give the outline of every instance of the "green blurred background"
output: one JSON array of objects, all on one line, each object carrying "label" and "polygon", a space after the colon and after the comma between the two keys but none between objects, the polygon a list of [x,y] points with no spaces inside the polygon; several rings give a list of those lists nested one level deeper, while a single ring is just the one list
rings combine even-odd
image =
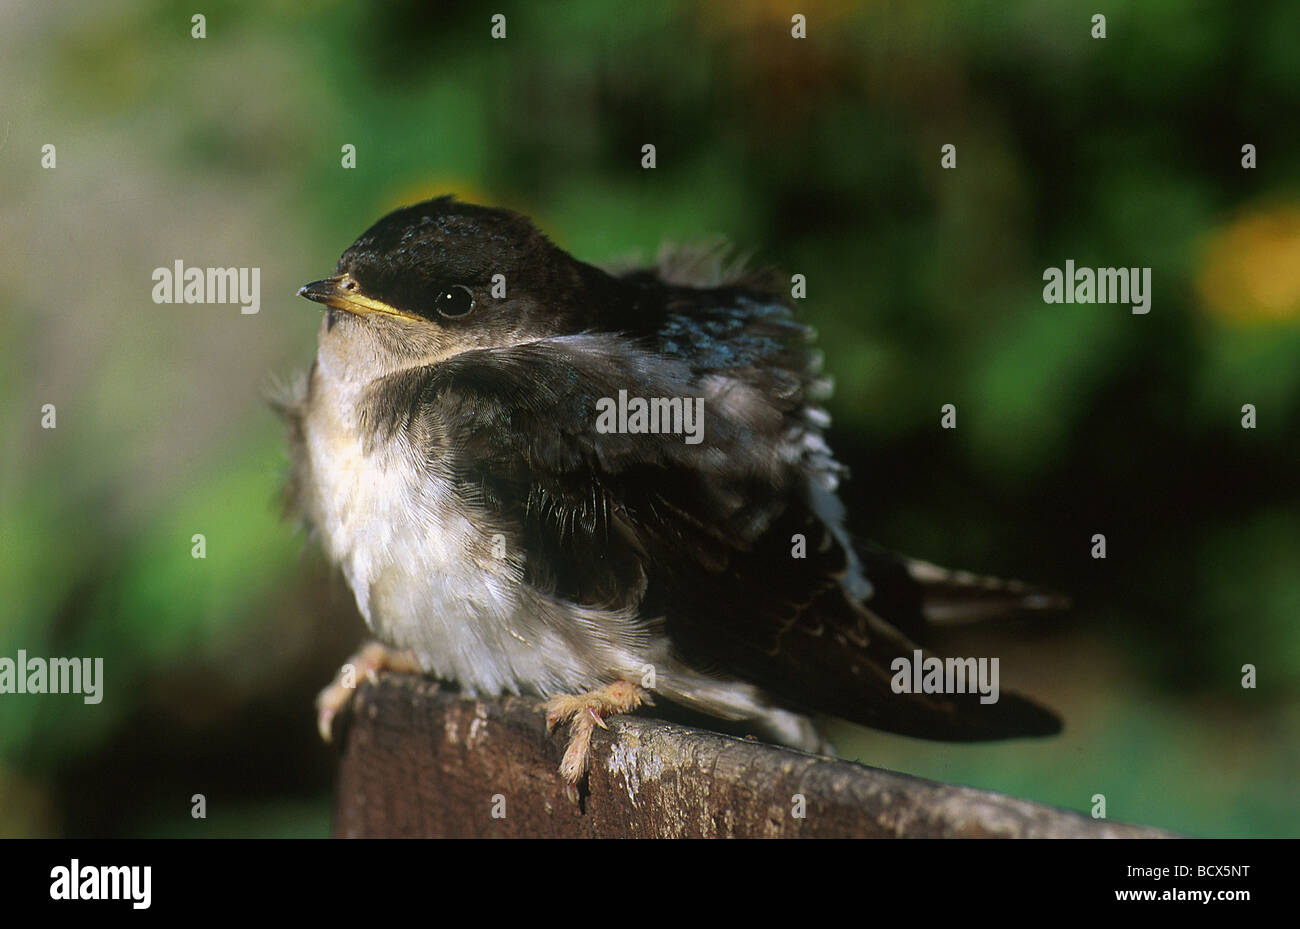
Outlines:
[{"label": "green blurred background", "polygon": [[[524,211],[578,257],[597,262],[653,257],[659,244],[726,236],[756,261],[808,276],[805,310],[837,379],[832,444],[854,472],[846,492],[856,532],[928,560],[1031,580],[1070,593],[1078,606],[1069,616],[962,632],[933,643],[961,654],[1000,654],[1003,686],[1033,693],[1067,718],[1062,737],[1033,743],[947,746],[836,726],[842,753],[865,762],[1083,810],[1104,793],[1109,817],[1204,835],[1300,835],[1295,773],[1300,764],[1300,169],[1297,3],[1109,2],[1106,39],[1089,37],[1095,4],[1017,0],[955,4],[806,2],[479,4],[212,3],[197,9],[160,2],[9,2],[0,7],[0,430],[0,653],[104,657],[106,697],[0,695],[0,835],[326,835],[335,759],[316,738],[311,699],[364,634],[348,591],[277,511],[287,460],[265,388],[310,363],[320,309],[293,296],[298,285],[330,272],[341,249],[388,208],[441,192]],[[1155,285],[1150,316],[1112,305],[1044,305],[1042,271],[1070,259],[1087,266],[1151,266]],[[189,265],[261,267],[262,312],[244,317],[236,306],[154,305],[151,272],[180,258]],[[943,403],[957,404],[958,430],[937,428]],[[507,14],[507,39],[489,38],[491,13]],[[808,39],[789,37],[793,11],[808,16]],[[1089,557],[1092,533],[1107,534],[1108,559]],[[640,146],[657,145],[658,169],[640,169]],[[1258,429],[1241,429],[1241,404],[1258,406]],[[957,145],[957,170],[939,168],[943,144]],[[190,819],[194,793],[207,795],[208,819]],[[190,38],[192,13],[207,15],[207,38]],[[1241,688],[1242,664],[1258,666],[1258,688]],[[1258,169],[1241,168],[1244,143],[1258,146]],[[357,168],[340,168],[341,145],[356,145]],[[206,534],[207,559],[191,558],[192,534]],[[56,404],[57,429],[40,428],[44,403]],[[44,144],[56,145],[57,169],[40,168]]]}]

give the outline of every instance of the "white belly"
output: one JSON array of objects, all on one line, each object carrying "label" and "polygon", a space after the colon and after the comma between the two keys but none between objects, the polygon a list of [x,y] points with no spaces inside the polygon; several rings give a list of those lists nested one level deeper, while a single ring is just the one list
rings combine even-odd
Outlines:
[{"label": "white belly", "polygon": [[399,438],[378,444],[367,454],[356,426],[355,408],[345,391],[318,380],[320,393],[305,423],[305,439],[313,480],[312,518],[328,557],[340,566],[355,596],[359,610],[374,633],[389,645],[412,649],[427,671],[458,680],[469,688],[496,692],[514,689],[509,658],[486,640],[481,630],[509,624],[517,609],[518,574],[508,561],[476,558],[486,542],[454,495],[449,481],[419,466],[408,444]]},{"label": "white belly", "polygon": [[[546,599],[523,581],[524,556],[494,534],[486,514],[469,512],[448,479],[422,464],[425,451],[417,453],[401,435],[379,443],[367,453],[357,426],[355,392],[319,376],[313,388],[313,403],[304,423],[304,438],[312,476],[311,517],[329,559],[341,567],[367,625],[385,644],[412,650],[426,672],[455,681],[472,693],[575,690],[591,683],[596,666],[575,652],[572,631],[579,612],[589,624],[592,611]],[[614,653],[600,660],[617,660]]]}]

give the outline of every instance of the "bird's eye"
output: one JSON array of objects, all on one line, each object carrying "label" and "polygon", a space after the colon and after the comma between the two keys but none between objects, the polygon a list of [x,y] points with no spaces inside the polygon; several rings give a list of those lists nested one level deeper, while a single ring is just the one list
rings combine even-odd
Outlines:
[{"label": "bird's eye", "polygon": [[466,287],[462,285],[453,285],[440,293],[435,300],[435,308],[441,316],[452,318],[464,317],[474,308],[475,302],[472,292]]}]

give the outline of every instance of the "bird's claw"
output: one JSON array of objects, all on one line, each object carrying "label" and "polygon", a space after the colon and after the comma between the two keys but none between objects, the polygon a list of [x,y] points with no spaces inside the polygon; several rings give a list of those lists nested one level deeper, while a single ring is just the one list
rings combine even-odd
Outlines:
[{"label": "bird's claw", "polygon": [[333,737],[332,729],[334,720],[349,704],[355,692],[357,678],[361,677],[372,683],[377,683],[379,671],[390,670],[405,673],[417,673],[421,670],[412,653],[393,649],[378,642],[369,642],[342,666],[332,682],[319,693],[316,699],[317,717],[317,727],[323,741],[330,744]]},{"label": "bird's claw", "polygon": [[569,739],[558,770],[565,781],[566,795],[576,802],[578,785],[586,774],[589,766],[590,741],[595,728],[609,729],[605,717],[629,712],[643,705],[652,704],[649,693],[637,685],[621,679],[599,689],[580,695],[561,694],[550,698],[545,705],[547,730],[552,732],[561,722],[570,721]]}]

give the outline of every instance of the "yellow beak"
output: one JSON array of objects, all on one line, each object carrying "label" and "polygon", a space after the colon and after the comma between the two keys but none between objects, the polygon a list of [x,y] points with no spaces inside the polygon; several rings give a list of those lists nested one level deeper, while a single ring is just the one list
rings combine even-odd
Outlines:
[{"label": "yellow beak", "polygon": [[300,288],[298,295],[319,303],[357,315],[379,314],[414,320],[421,320],[419,316],[400,310],[390,305],[362,294],[358,285],[347,273],[309,283]]}]

